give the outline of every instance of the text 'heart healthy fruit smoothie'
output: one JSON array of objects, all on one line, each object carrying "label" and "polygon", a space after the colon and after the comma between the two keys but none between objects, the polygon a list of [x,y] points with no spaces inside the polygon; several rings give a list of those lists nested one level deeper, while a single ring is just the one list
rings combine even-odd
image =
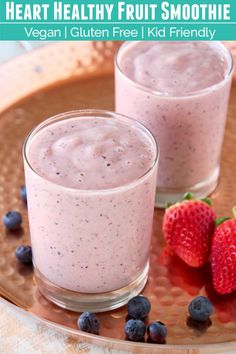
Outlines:
[{"label": "text 'heart healthy fruit smoothie'", "polygon": [[125,42],[118,52],[116,60],[116,111],[137,119],[149,128],[157,139],[160,147],[160,159],[158,171],[156,206],[165,206],[167,202],[174,202],[178,200],[188,191],[194,192],[197,197],[204,197],[215,189],[219,177],[221,149],[223,140],[232,76],[233,61],[229,51],[219,42],[160,42]]},{"label": "text 'heart healthy fruit smoothie'", "polygon": [[41,292],[48,298],[65,308],[80,311],[88,310],[101,311],[119,307],[128,301],[133,296],[141,291],[147,281],[150,243],[155,195],[158,153],[155,139],[145,127],[136,121],[110,112],[90,110],[71,112],[59,115],[47,120],[33,130],[27,139],[24,148],[24,158],[30,228],[36,278]]}]

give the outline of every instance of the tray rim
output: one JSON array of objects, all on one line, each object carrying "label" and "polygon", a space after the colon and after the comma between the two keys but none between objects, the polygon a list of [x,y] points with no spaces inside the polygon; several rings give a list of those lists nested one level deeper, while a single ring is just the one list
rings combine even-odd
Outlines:
[{"label": "tray rim", "polygon": [[[163,352],[167,350],[185,350],[210,349],[226,349],[225,347],[229,347],[228,349],[236,349],[236,347],[231,347],[231,346],[236,344],[236,341],[225,342],[208,344],[183,345],[167,344],[164,345],[160,344],[155,344],[135,342],[127,341],[119,339],[114,339],[106,337],[99,335],[95,335],[80,331],[81,330],[74,329],[43,318],[10,302],[6,299],[0,296],[1,301],[7,303],[11,307],[28,316],[28,318],[31,318],[49,326],[54,329],[61,332],[78,337],[79,336],[82,338],[89,340],[86,342],[95,345],[101,344],[103,347],[107,344],[114,348],[114,345],[118,345],[120,350],[124,345],[126,347],[122,349],[128,350],[135,346],[135,348],[140,349],[161,349]],[[95,339],[96,343],[93,342]]]},{"label": "tray rim", "polygon": [[[173,344],[155,344],[135,342],[127,341],[119,339],[106,337],[105,336],[89,334],[78,329],[74,329],[44,318],[24,308],[13,303],[2,295],[0,294],[0,301],[5,302],[11,307],[21,312],[28,317],[47,325],[52,328],[65,334],[71,335],[75,336],[81,340],[85,340],[85,342],[96,346],[100,345],[103,347],[114,349],[129,351],[135,348],[135,350],[141,350],[148,349],[152,352],[156,350],[160,350],[159,353],[162,353],[170,351],[179,353],[179,350],[183,350],[189,354],[189,350],[199,350],[208,349],[214,350],[236,350],[236,337],[234,341],[214,343],[185,345]],[[9,65],[14,67],[17,63],[34,58],[39,54],[43,53],[54,45],[60,47],[62,42],[52,42],[44,46],[35,48],[30,52],[25,52],[0,64],[0,74],[6,70],[9,70]],[[57,81],[53,81],[46,85],[45,83],[29,91],[31,93],[24,93],[18,98],[13,97],[12,101],[7,102],[0,109],[1,114],[19,102],[32,95],[40,91],[46,87],[50,88],[55,85],[59,85],[69,81],[75,80],[81,75],[77,74],[70,78],[70,76],[62,77]],[[103,74],[112,75],[113,73],[113,67],[109,65],[104,70]],[[90,45],[95,41],[80,41],[75,44],[79,46]],[[96,76],[96,69],[91,72],[91,77]],[[236,75],[234,73],[232,85],[235,84]],[[63,41],[66,46],[70,43],[64,42]],[[103,42],[101,41],[97,41],[96,43]],[[0,94],[0,100],[2,98]],[[185,354],[183,351],[181,354]]]}]

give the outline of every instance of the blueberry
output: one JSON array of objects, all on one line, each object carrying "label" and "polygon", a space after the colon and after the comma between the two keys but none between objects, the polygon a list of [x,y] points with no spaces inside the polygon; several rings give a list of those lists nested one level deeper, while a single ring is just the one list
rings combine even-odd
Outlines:
[{"label": "blueberry", "polygon": [[137,319],[141,319],[147,316],[150,311],[151,307],[151,305],[149,301],[146,297],[142,296],[136,296],[129,300],[127,307],[128,305],[128,313],[131,318]]},{"label": "blueberry", "polygon": [[207,321],[213,312],[213,306],[209,299],[203,296],[198,296],[192,300],[188,307],[188,311],[192,319],[196,321],[202,322]]},{"label": "blueberry", "polygon": [[10,230],[15,230],[19,229],[22,223],[22,218],[21,214],[17,211],[10,211],[4,215],[3,220],[4,225]]},{"label": "blueberry", "polygon": [[78,325],[81,331],[94,334],[99,334],[99,331],[100,323],[97,317],[94,313],[87,312],[83,312],[80,316],[78,320]]},{"label": "blueberry", "polygon": [[163,323],[159,321],[155,321],[155,322],[149,324],[147,328],[147,333],[150,340],[155,343],[164,343],[167,335],[167,329],[164,323]]},{"label": "blueberry", "polygon": [[28,265],[32,264],[32,250],[31,246],[27,246],[21,245],[23,246],[19,246],[16,248],[15,255],[18,260],[24,264]]},{"label": "blueberry", "polygon": [[146,327],[143,321],[136,319],[132,319],[125,323],[125,332],[127,339],[131,340],[132,341],[138,341],[142,340],[144,336],[146,331]]},{"label": "blueberry", "polygon": [[27,201],[27,196],[26,187],[24,184],[22,187],[21,185],[20,196],[22,200],[22,201],[26,203]]}]

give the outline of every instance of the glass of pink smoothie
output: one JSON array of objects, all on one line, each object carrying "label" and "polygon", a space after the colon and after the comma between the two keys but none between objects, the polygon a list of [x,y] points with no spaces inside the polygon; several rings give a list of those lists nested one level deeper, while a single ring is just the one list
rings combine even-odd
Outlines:
[{"label": "glass of pink smoothie", "polygon": [[158,141],[160,149],[160,156],[157,183],[156,206],[164,207],[168,202],[173,203],[180,199],[185,192],[192,192],[198,197],[204,197],[210,194],[216,187],[219,178],[221,149],[223,140],[232,77],[233,61],[231,55],[221,42],[160,42],[127,42],[122,45],[116,57],[115,83],[116,95],[116,111],[139,120],[150,129]]},{"label": "glass of pink smoothie", "polygon": [[62,307],[77,311],[103,311],[120,307],[143,289],[147,280],[149,264],[149,251],[152,227],[158,158],[158,149],[154,137],[143,125],[136,121],[117,114],[105,111],[87,110],[64,113],[44,121],[31,132],[24,145],[24,160],[30,228],[35,274],[40,291],[50,300]]}]

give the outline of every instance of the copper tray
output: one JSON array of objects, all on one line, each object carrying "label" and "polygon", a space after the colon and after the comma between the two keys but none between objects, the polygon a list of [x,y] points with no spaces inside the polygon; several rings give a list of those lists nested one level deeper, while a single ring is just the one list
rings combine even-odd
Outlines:
[{"label": "copper tray", "polygon": [[[15,246],[24,243],[28,243],[29,237],[27,210],[19,198],[20,187],[24,182],[21,150],[23,141],[30,129],[47,117],[63,111],[82,108],[90,108],[113,109],[113,57],[119,43],[107,42],[59,42],[36,50],[0,66],[0,140],[1,144],[0,155],[0,203],[1,217],[8,209],[19,209],[24,215],[24,228],[20,233],[10,234],[0,224],[0,294],[18,306],[81,341],[116,349],[142,353],[203,353],[208,352],[221,353],[228,349],[236,349],[236,294],[223,297],[217,296],[212,288],[210,271],[208,266],[200,270],[191,270],[179,260],[166,254],[161,232],[162,210],[155,210],[154,227],[153,232],[150,276],[144,292],[153,303],[149,321],[159,319],[167,324],[169,332],[166,346],[124,341],[123,327],[126,315],[126,308],[99,315],[101,322],[101,336],[88,335],[77,330],[76,321],[78,314],[64,310],[48,302],[37,290],[32,271],[17,263],[14,256]],[[236,134],[236,86],[233,85],[222,159],[222,170],[220,183],[216,191],[212,195],[216,209],[219,215],[229,214],[232,206],[236,203],[236,156],[235,152]],[[212,317],[212,324],[207,328],[194,329],[187,325],[187,305],[193,296],[206,293],[212,300],[215,307],[215,313]]]}]

